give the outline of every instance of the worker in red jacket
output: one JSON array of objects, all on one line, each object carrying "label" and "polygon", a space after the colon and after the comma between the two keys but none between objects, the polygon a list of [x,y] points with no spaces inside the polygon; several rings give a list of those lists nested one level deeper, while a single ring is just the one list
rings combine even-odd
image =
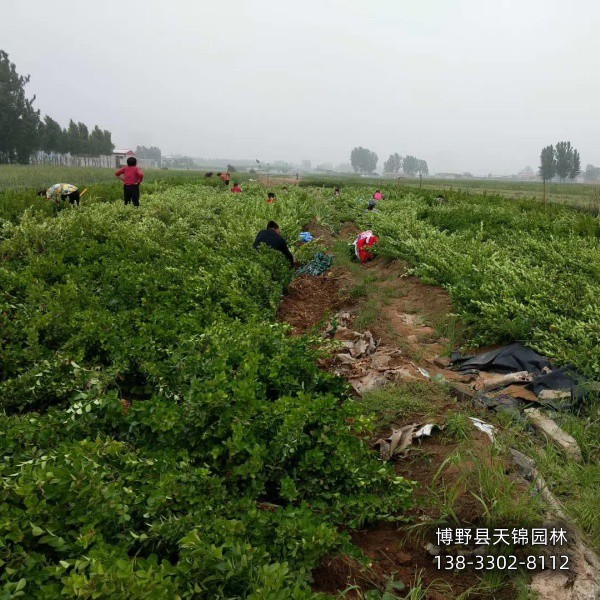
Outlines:
[{"label": "worker in red jacket", "polygon": [[242,189],[239,185],[238,182],[234,182],[231,191],[233,193],[242,193]]},{"label": "worker in red jacket", "polygon": [[137,160],[134,156],[127,159],[127,166],[120,169],[115,172],[116,176],[124,182],[124,202],[127,206],[131,201],[135,207],[139,207],[140,190],[139,186],[143,179],[144,175],[142,171],[137,165]]},{"label": "worker in red jacket", "polygon": [[374,245],[379,241],[378,237],[374,235],[372,231],[368,230],[359,234],[354,243],[355,253],[360,262],[363,263],[374,258],[373,252],[371,251]]}]

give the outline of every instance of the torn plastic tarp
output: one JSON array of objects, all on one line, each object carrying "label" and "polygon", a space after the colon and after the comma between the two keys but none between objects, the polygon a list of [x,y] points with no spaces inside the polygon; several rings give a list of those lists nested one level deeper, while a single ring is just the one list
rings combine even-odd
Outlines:
[{"label": "torn plastic tarp", "polygon": [[550,368],[550,362],[546,359],[531,349],[526,347],[519,343],[508,346],[488,351],[478,354],[455,358],[452,362],[453,368],[462,373],[473,371],[485,371],[504,374],[525,371],[536,374],[542,373],[544,369]]},{"label": "torn plastic tarp", "polygon": [[573,399],[580,400],[584,398],[587,392],[585,378],[569,367],[559,368],[553,367],[549,360],[519,342],[508,346],[484,352],[479,354],[466,356],[454,355],[451,368],[461,373],[471,373],[481,371],[502,374],[516,373],[525,371],[534,375],[531,382],[526,385],[525,389],[533,391],[539,399],[541,391],[552,390],[568,391]]},{"label": "torn plastic tarp", "polygon": [[490,439],[493,444],[495,440],[494,434],[495,430],[494,426],[474,417],[469,417],[469,418],[475,427],[487,435]]},{"label": "torn plastic tarp", "polygon": [[381,457],[383,460],[388,461],[396,454],[401,453],[409,447],[415,439],[419,439],[426,436],[431,436],[433,430],[440,427],[439,425],[432,423],[422,425],[412,424],[404,426],[398,429],[392,429],[391,435],[386,439],[378,439],[373,445],[374,447],[379,446]]},{"label": "torn plastic tarp", "polygon": [[577,395],[578,384],[584,382],[583,378],[570,368],[557,368],[548,373],[542,374],[534,380],[530,386],[533,391],[538,395],[545,390],[568,391],[575,389],[575,395]]},{"label": "torn plastic tarp", "polygon": [[497,412],[500,410],[510,410],[510,411],[518,409],[521,405],[521,403],[518,399],[508,395],[500,395],[493,397],[483,394],[479,394],[476,399],[476,402],[482,406]]}]

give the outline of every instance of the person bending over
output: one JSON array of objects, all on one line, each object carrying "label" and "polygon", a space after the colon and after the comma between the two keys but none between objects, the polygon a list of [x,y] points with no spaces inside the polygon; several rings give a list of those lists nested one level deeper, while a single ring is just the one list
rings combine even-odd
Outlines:
[{"label": "person bending over", "polygon": [[79,205],[81,195],[77,187],[71,184],[59,183],[53,185],[46,190],[41,190],[38,192],[38,196],[45,197],[53,202],[58,205],[60,200],[64,201],[68,200],[71,205]]},{"label": "person bending over", "polygon": [[256,250],[262,243],[282,253],[286,258],[292,268],[294,265],[294,259],[289,249],[285,240],[281,235],[279,226],[276,222],[271,220],[267,223],[267,228],[258,233],[254,242],[253,246]]}]

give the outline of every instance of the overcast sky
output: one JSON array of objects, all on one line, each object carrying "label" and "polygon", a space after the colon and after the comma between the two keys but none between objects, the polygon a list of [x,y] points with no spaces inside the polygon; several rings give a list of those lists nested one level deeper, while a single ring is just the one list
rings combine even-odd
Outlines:
[{"label": "overcast sky", "polygon": [[69,118],[111,130],[116,146],[158,145],[163,152],[218,157],[349,162],[350,149],[359,144],[378,152],[381,165],[391,151],[427,159],[431,171],[470,171],[476,174],[515,172],[527,165],[537,168],[541,146],[567,139],[581,152],[582,162],[600,164],[600,0],[303,0],[297,3],[284,0],[99,0],[1,0],[0,48],[8,52],[19,72],[32,75],[28,90],[37,95],[37,107],[66,126]]}]

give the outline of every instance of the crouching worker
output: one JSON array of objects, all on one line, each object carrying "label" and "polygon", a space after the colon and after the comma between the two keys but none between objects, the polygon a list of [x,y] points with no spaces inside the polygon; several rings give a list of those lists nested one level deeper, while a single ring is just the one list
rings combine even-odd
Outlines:
[{"label": "crouching worker", "polygon": [[372,231],[368,230],[359,234],[354,243],[355,256],[363,263],[374,258],[374,253],[371,251],[374,245],[379,241],[378,237],[374,235]]},{"label": "crouching worker", "polygon": [[218,175],[219,177],[225,185],[227,187],[228,187],[231,179],[229,172],[224,172],[226,173],[219,173]]},{"label": "crouching worker", "polygon": [[256,237],[253,246],[256,250],[261,244],[265,244],[271,248],[277,250],[283,254],[289,262],[291,267],[294,267],[294,259],[289,249],[285,240],[281,235],[279,227],[277,223],[272,220],[268,222],[266,229],[259,232]]},{"label": "crouching worker", "polygon": [[85,190],[81,195],[77,187],[71,184],[59,183],[60,184],[55,184],[46,190],[41,190],[38,192],[38,196],[45,197],[58,205],[60,200],[64,201],[68,200],[71,205],[79,205],[81,196],[88,190]]}]

